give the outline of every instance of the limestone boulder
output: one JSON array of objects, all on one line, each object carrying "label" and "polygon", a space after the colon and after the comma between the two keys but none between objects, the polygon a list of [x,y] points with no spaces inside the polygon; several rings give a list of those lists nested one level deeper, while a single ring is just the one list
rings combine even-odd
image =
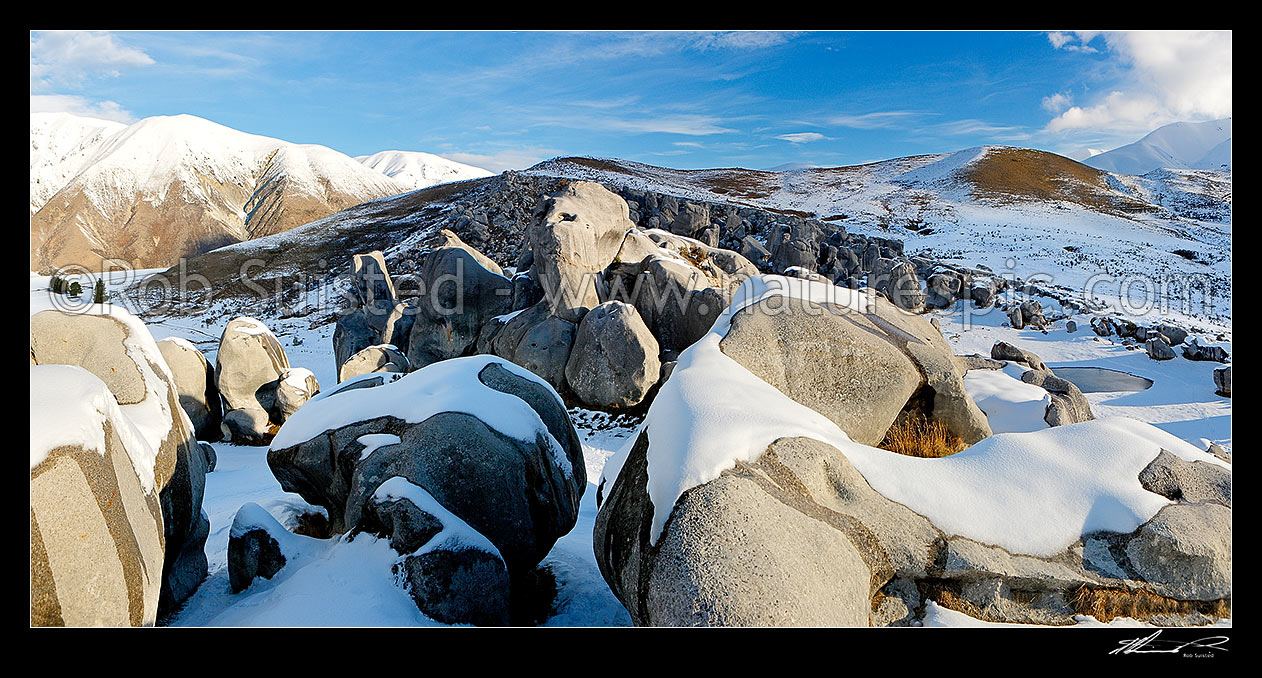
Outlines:
[{"label": "limestone boulder", "polygon": [[657,381],[660,373],[659,345],[632,305],[617,301],[610,301],[598,305],[585,315],[577,327],[573,346],[565,368],[566,381],[571,391],[587,406],[602,409],[621,409],[639,404]]}]

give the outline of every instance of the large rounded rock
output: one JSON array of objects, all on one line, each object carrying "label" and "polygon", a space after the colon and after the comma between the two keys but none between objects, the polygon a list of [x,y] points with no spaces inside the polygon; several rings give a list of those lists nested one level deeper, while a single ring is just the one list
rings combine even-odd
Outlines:
[{"label": "large rounded rock", "polygon": [[777,297],[748,307],[733,316],[730,328],[720,345],[723,352],[760,378],[796,400],[830,418],[857,443],[878,444],[924,380],[912,360],[881,332],[873,332],[870,324],[851,311],[804,301]]},{"label": "large rounded rock", "polygon": [[238,317],[228,323],[221,337],[216,360],[216,383],[227,409],[257,408],[272,413],[276,408],[276,389],[284,373],[290,366],[287,356],[274,334],[260,321],[247,317]]},{"label": "large rounded rock", "polygon": [[398,475],[429,493],[436,501],[496,545],[510,572],[532,569],[577,520],[578,503],[586,483],[581,447],[560,397],[541,379],[517,366],[489,355],[441,361],[383,386],[342,391],[310,402],[280,429],[270,448],[267,462],[285,490],[299,493],[309,502],[326,507],[335,530],[359,526],[369,499],[385,481]]},{"label": "large rounded rock", "polygon": [[410,331],[406,355],[412,369],[418,369],[435,362],[473,353],[481,327],[490,319],[509,312],[512,301],[513,285],[508,278],[484,268],[466,248],[444,247],[427,254],[420,275],[425,291],[418,300],[419,308]]},{"label": "large rounded rock", "polygon": [[569,359],[577,328],[575,324],[552,314],[545,299],[528,309],[512,314],[509,318],[487,323],[479,339],[480,351],[492,353],[527,369],[546,380],[555,390],[566,391],[565,369]]},{"label": "large rounded rock", "polygon": [[222,436],[220,426],[223,414],[222,404],[215,382],[214,368],[194,345],[181,338],[168,338],[157,342],[157,346],[171,371],[178,394],[180,405],[193,423],[196,439],[211,442],[219,440]]},{"label": "large rounded rock", "polygon": [[318,381],[312,372],[306,368],[289,368],[283,372],[276,390],[276,412],[278,419],[282,423],[295,413],[301,406],[321,391]]},{"label": "large rounded rock", "polygon": [[1159,592],[1168,597],[1187,600],[1213,600],[1231,597],[1231,508],[1214,503],[1199,505],[1177,504],[1166,507],[1142,527],[1126,547],[1126,553],[1133,567],[1144,580],[1155,585]]},{"label": "large rounded rock", "polygon": [[525,244],[532,253],[533,276],[541,285],[552,313],[567,321],[577,322],[585,312],[601,302],[599,275],[614,259],[621,247],[625,232],[634,227],[626,201],[595,182],[574,181],[568,183],[559,193],[545,198],[539,209],[537,220],[527,229]]},{"label": "large rounded rock", "polygon": [[565,370],[566,380],[571,390],[586,405],[598,408],[626,408],[640,403],[658,379],[661,367],[658,344],[632,305],[616,301],[601,303],[586,314],[577,329],[573,346]]},{"label": "large rounded rock", "polygon": [[986,418],[964,389],[961,374],[948,345],[937,330],[922,318],[905,312],[879,296],[866,299],[863,313],[844,306],[775,295],[733,314],[731,326],[720,345],[724,353],[796,401],[829,417],[856,442],[878,444],[900,413],[910,408],[928,418],[943,421],[951,433],[971,444],[991,434]]},{"label": "large rounded rock", "polygon": [[1022,374],[1022,381],[1043,388],[1052,396],[1043,418],[1049,426],[1058,426],[1092,420],[1094,415],[1085,396],[1079,388],[1071,382],[1056,376],[1050,371],[1032,369]]},{"label": "large rounded rock", "polygon": [[81,366],[102,381],[114,396],[123,415],[134,422],[144,443],[154,450],[146,471],[159,492],[164,540],[163,581],[159,606],[163,612],[181,604],[206,577],[207,567],[204,546],[209,521],[201,509],[207,461],[195,438],[192,422],[182,408],[174,379],[149,331],[136,317],[118,307],[93,307],[101,310],[91,313],[66,313],[54,310],[39,311],[31,316],[30,349],[32,362],[41,365],[57,364]]},{"label": "large rounded rock", "polygon": [[934,544],[942,534],[922,517],[874,492],[842,454],[824,443],[803,438],[785,438],[774,443],[755,463],[739,463],[716,479],[684,493],[676,503],[659,542],[649,542],[653,505],[646,492],[648,436],[640,435],[612,486],[603,488],[604,499],[595,522],[594,549],[603,576],[639,626],[870,626],[875,595],[892,576],[922,576],[934,560]]}]

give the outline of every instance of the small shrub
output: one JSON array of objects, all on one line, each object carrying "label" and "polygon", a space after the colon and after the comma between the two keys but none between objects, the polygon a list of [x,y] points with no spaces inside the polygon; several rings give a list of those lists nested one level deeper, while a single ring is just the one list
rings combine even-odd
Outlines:
[{"label": "small shrub", "polygon": [[1139,620],[1162,614],[1182,615],[1194,613],[1200,613],[1210,617],[1231,618],[1230,602],[1225,600],[1205,601],[1179,601],[1141,590],[1128,591],[1124,590],[1081,586],[1070,593],[1066,598],[1071,608],[1078,614],[1089,615],[1104,623],[1118,617],[1127,617]]},{"label": "small shrub", "polygon": [[949,432],[945,423],[938,420],[931,420],[919,414],[908,416],[900,416],[878,447],[909,456],[929,458],[938,458],[952,455],[964,449],[968,446],[962,439]]},{"label": "small shrub", "polygon": [[70,283],[68,291],[68,295],[77,297],[81,295],[83,290],[81,284],[77,281],[75,281]]}]

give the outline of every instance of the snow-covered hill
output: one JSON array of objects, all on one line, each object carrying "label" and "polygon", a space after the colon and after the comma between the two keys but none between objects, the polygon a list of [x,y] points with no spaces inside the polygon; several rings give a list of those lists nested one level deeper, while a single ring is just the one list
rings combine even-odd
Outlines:
[{"label": "snow-covered hill", "polygon": [[366,164],[323,146],[293,143],[243,132],[191,115],[156,116],[128,125],[59,113],[31,115],[31,269],[42,270],[74,264],[95,268],[102,259],[117,258],[139,268],[173,264],[181,256],[199,253],[222,245],[278,233],[366,201],[407,192],[424,185],[491,174],[485,171],[427,154],[391,152],[370,156],[379,162]]},{"label": "snow-covered hill", "polygon": [[1121,174],[1142,175],[1157,169],[1231,169],[1231,118],[1199,123],[1173,123],[1157,129],[1137,142],[1087,158],[1084,163],[1096,168]]},{"label": "snow-covered hill", "polygon": [[1111,174],[1045,151],[986,145],[951,153],[900,158],[859,166],[775,172],[738,169],[675,170],[619,160],[588,158],[557,158],[532,167],[526,174],[593,180],[613,186],[657,192],[712,203],[727,203],[821,219],[858,233],[905,240],[907,252],[967,266],[982,265],[1026,279],[1034,277],[1080,293],[1090,281],[1094,292],[1117,299],[1117,288],[1130,276],[1147,276],[1166,293],[1183,285],[1201,286],[1211,303],[1173,312],[1220,322],[1230,318],[1231,254],[1231,177],[1228,171],[1182,170],[1156,172],[1142,177]]},{"label": "snow-covered hill", "polygon": [[429,187],[437,184],[493,176],[492,172],[481,168],[456,162],[443,157],[423,152],[390,150],[364,156],[358,156],[353,159],[366,166],[375,169],[412,190]]},{"label": "snow-covered hill", "polygon": [[51,196],[71,179],[82,167],[85,160],[106,137],[126,127],[123,123],[63,113],[32,113],[30,122],[31,140],[30,167],[31,190],[30,195],[30,211],[33,215]]}]

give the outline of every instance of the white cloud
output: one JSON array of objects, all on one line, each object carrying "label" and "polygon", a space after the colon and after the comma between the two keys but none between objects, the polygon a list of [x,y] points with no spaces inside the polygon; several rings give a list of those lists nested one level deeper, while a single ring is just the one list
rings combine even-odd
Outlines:
[{"label": "white cloud", "polygon": [[797,133],[789,133],[776,136],[775,138],[797,144],[829,139],[830,138],[816,132],[801,132]]},{"label": "white cloud", "polygon": [[1054,114],[1059,114],[1072,104],[1072,97],[1064,93],[1057,93],[1042,99],[1042,107],[1046,110]]},{"label": "white cloud", "polygon": [[113,101],[93,101],[81,96],[58,94],[49,94],[45,95],[30,95],[30,113],[53,112],[64,112],[83,116],[103,119],[126,123],[134,122],[136,118],[132,113]]},{"label": "white cloud", "polygon": [[857,115],[840,115],[831,117],[827,122],[835,126],[866,130],[871,129],[891,128],[896,126],[899,122],[917,114],[912,111],[896,110],[875,112]]},{"label": "white cloud", "polygon": [[41,89],[61,84],[76,84],[89,77],[117,77],[124,70],[153,64],[154,60],[142,50],[121,44],[111,33],[100,31],[45,31],[32,33],[30,40],[30,73],[32,89]]},{"label": "white cloud", "polygon": [[[1046,131],[1059,132],[1082,130],[1128,133],[1146,131],[1171,122],[1206,120],[1232,116],[1232,36],[1230,31],[1138,31],[1100,33],[1120,75],[1105,95],[1084,106],[1072,106],[1062,111],[1047,124]],[[1096,38],[1094,34],[1075,34],[1074,38],[1084,44]],[[1059,38],[1048,37],[1054,46]]]},{"label": "white cloud", "polygon": [[700,34],[693,42],[694,47],[701,50],[718,49],[761,49],[782,44],[795,37],[796,33],[789,32],[763,31],[724,31]]}]

